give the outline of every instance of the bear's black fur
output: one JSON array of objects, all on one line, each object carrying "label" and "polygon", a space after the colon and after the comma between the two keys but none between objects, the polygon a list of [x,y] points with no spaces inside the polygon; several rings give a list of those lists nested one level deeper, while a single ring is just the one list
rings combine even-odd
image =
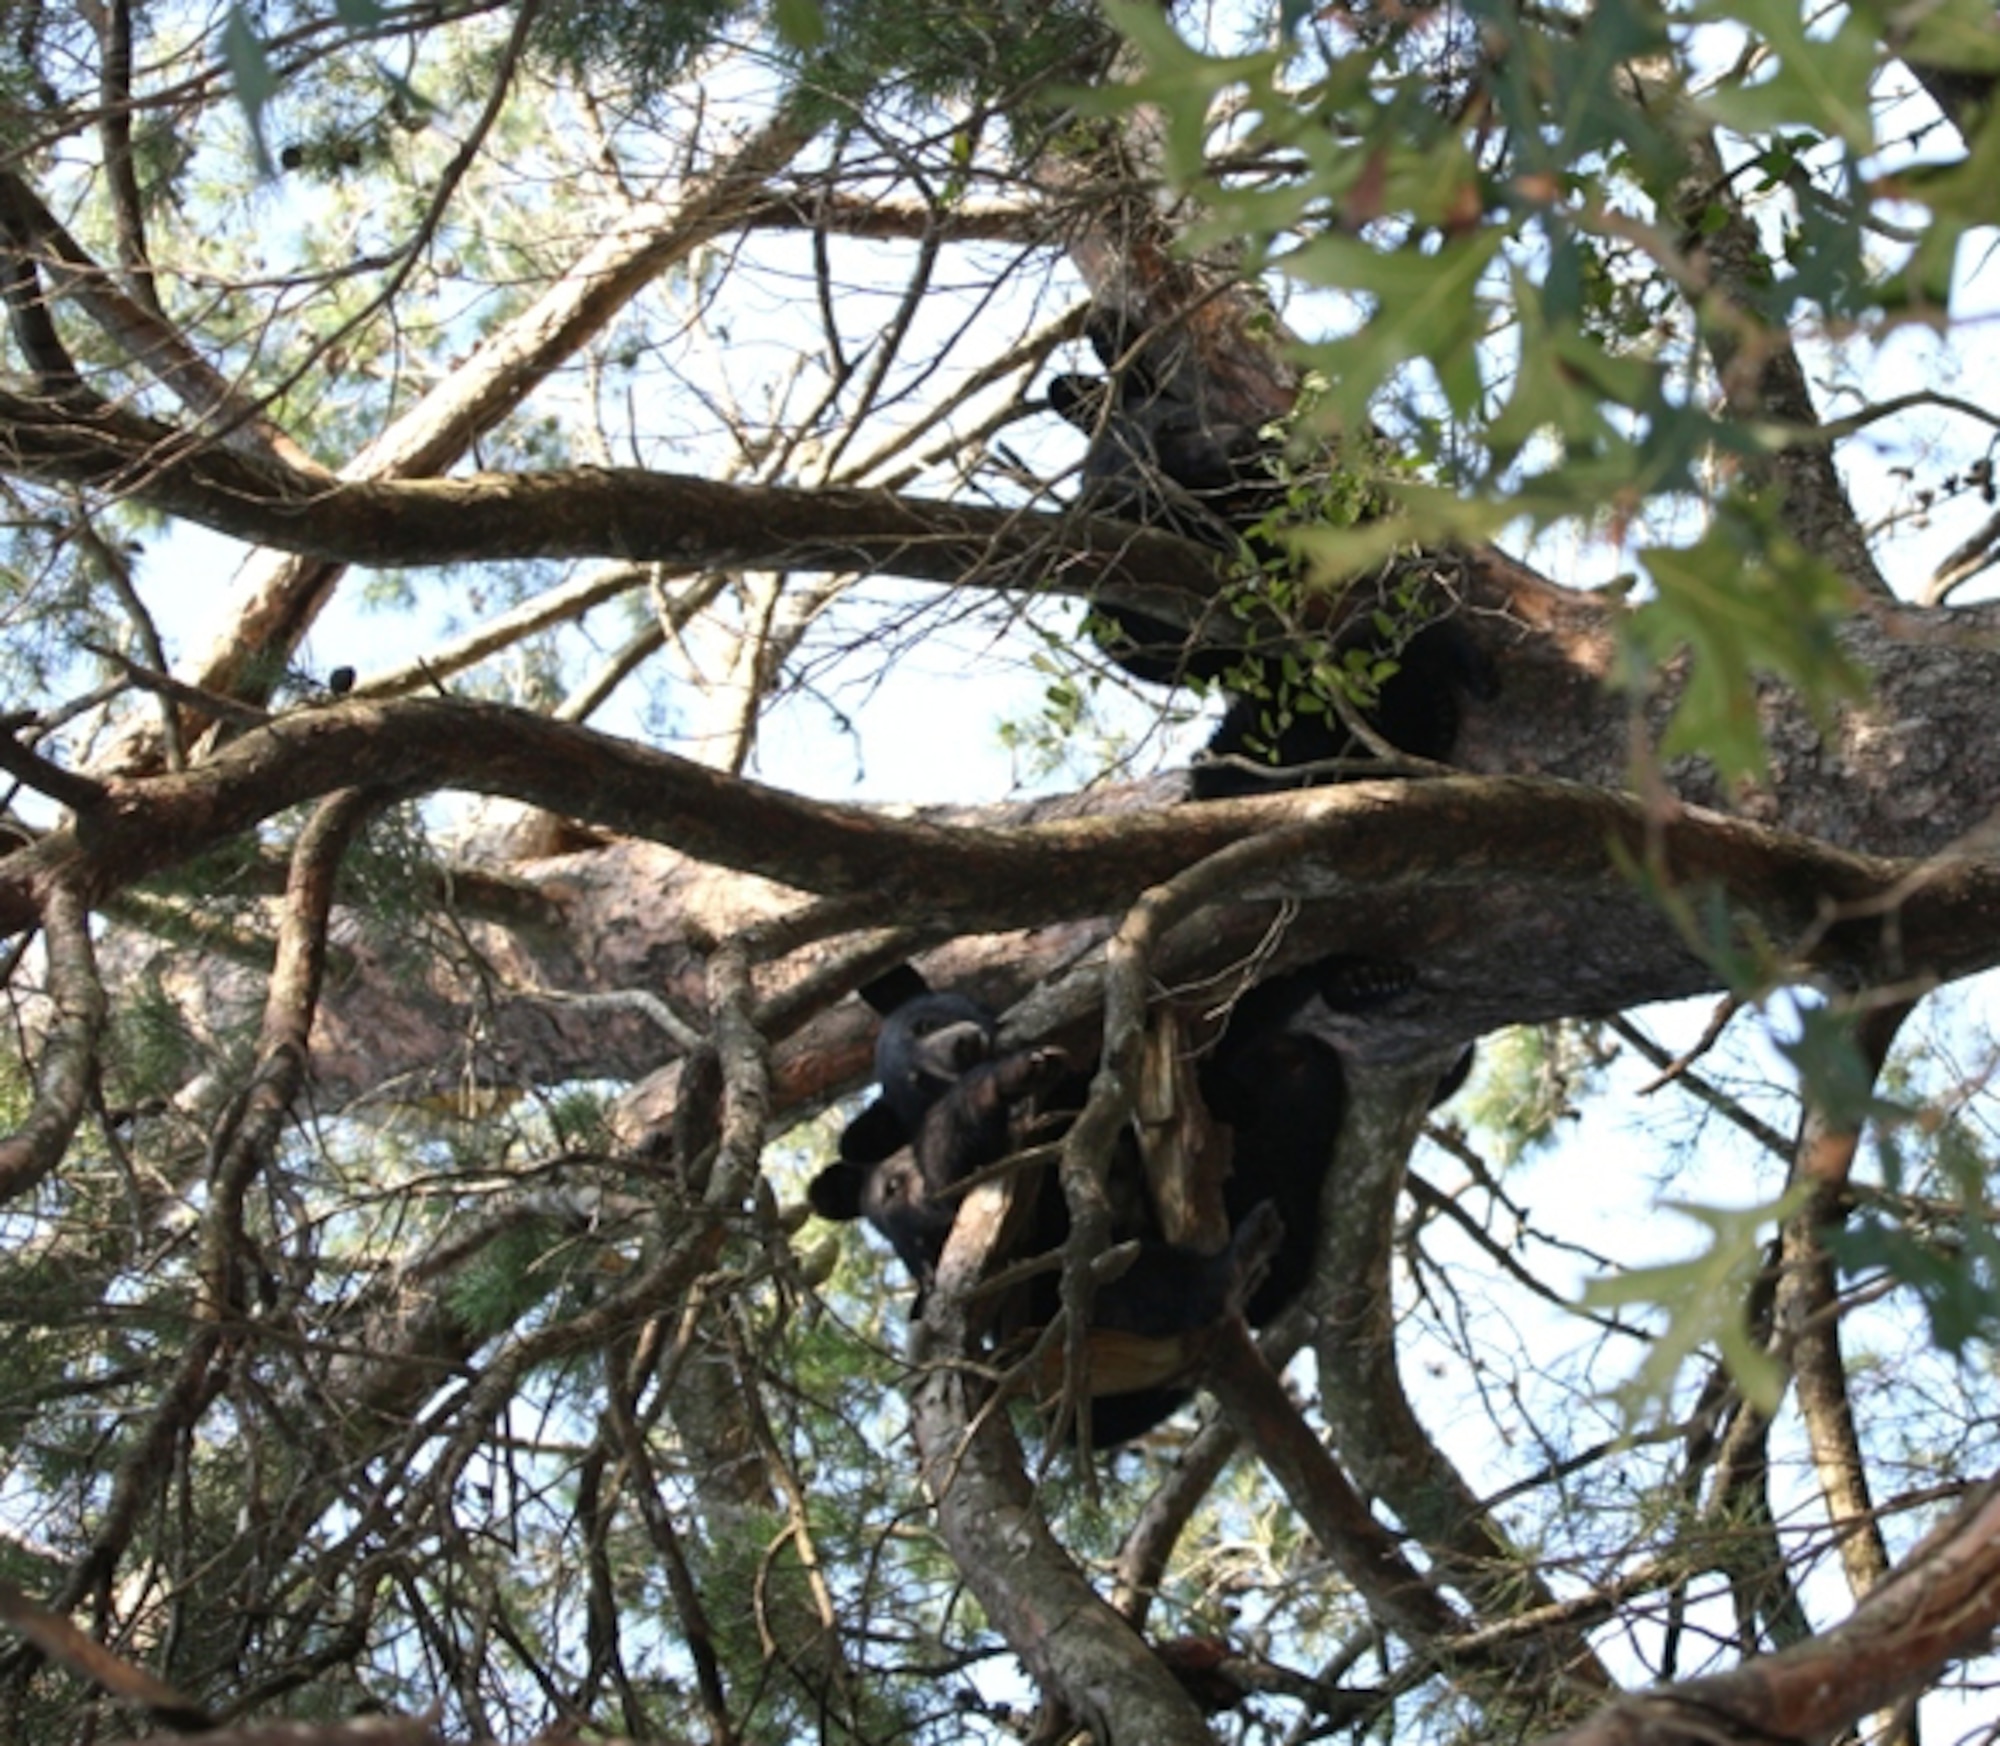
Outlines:
[{"label": "bear's black fur", "polygon": [[[866,1219],[887,1239],[922,1292],[931,1280],[954,1220],[961,1184],[1019,1147],[1019,1128],[1032,1110],[1040,1127],[1026,1139],[1058,1139],[1087,1094],[1087,1081],[1057,1049],[1000,1050],[995,1015],[968,995],[925,991],[891,1006],[877,1042],[876,1069],[880,1095],[843,1132],[838,1160],[821,1171],[808,1188],[813,1209],[832,1220]],[[1113,1211],[1113,1242],[1139,1246],[1131,1265],[1095,1293],[1092,1327],[1161,1342],[1205,1328],[1242,1307],[1262,1268],[1281,1244],[1280,1216],[1274,1207],[1247,1205],[1231,1216],[1232,1242],[1218,1254],[1206,1255],[1160,1238],[1134,1142],[1127,1140],[1114,1158],[1108,1188]],[[1183,1389],[1149,1387],[1099,1394],[1091,1404],[1092,1443],[1106,1448],[1140,1434],[1171,1414],[1188,1396]],[[1068,1210],[1053,1171],[1045,1171],[1037,1188],[1022,1252],[1031,1256],[1058,1250],[1068,1234]],[[1018,1326],[1046,1325],[1059,1308],[1059,1278],[1052,1269],[1029,1281],[1007,1318]],[[872,1001],[884,1001],[882,984],[863,990]]]},{"label": "bear's black fur", "polygon": [[[1240,1308],[1254,1326],[1264,1326],[1299,1299],[1310,1280],[1325,1182],[1345,1105],[1345,1080],[1327,1021],[1332,1013],[1362,1011],[1404,992],[1414,979],[1404,967],[1331,957],[1262,983],[1239,998],[1198,1070],[1198,1089],[1211,1115],[1232,1130],[1232,1167],[1223,1189],[1231,1242],[1210,1257],[1160,1239],[1134,1141],[1122,1141],[1109,1180],[1116,1242],[1137,1241],[1137,1259],[1096,1294],[1092,1326],[1162,1341],[1195,1331]],[[888,1009],[875,1056],[880,1095],[842,1133],[839,1159],[816,1176],[808,1192],[814,1210],[831,1219],[866,1218],[890,1243],[921,1290],[928,1286],[951,1228],[961,1183],[1017,1148],[1020,1119],[1031,1104],[1044,1120],[1039,1138],[1056,1139],[1087,1094],[1087,1081],[1054,1049],[1001,1051],[992,1012],[964,994],[922,992],[897,999],[922,981],[904,970],[885,998],[881,983],[863,993]],[[1149,1387],[1098,1395],[1091,1408],[1093,1444],[1107,1448],[1150,1430],[1189,1398],[1184,1387]],[[1047,1253],[1065,1241],[1069,1217],[1053,1172],[1038,1187],[1023,1253]],[[1058,1310],[1058,1280],[1052,1271],[1031,1281],[1013,1319],[1021,1326],[1044,1325]]]},{"label": "bear's black fur", "polygon": [[[1245,538],[1265,563],[1280,556],[1256,530],[1285,500],[1277,468],[1283,444],[1266,432],[1210,414],[1197,375],[1158,338],[1128,347],[1124,323],[1099,311],[1087,332],[1109,376],[1061,375],[1050,381],[1049,407],[1092,439],[1082,466],[1082,505],[1096,513],[1166,529],[1233,552]],[[1104,601],[1092,613],[1100,644],[1125,671],[1146,683],[1218,685],[1232,700],[1192,775],[1194,797],[1208,799],[1302,787],[1329,779],[1313,767],[1366,755],[1324,693],[1292,677],[1286,649],[1219,647],[1145,612]],[[1435,761],[1447,758],[1458,736],[1461,696],[1491,696],[1491,664],[1456,619],[1441,619],[1383,638],[1373,622],[1344,633],[1331,651],[1336,663],[1357,650],[1395,667],[1375,684],[1363,717],[1379,737],[1400,751]]]}]

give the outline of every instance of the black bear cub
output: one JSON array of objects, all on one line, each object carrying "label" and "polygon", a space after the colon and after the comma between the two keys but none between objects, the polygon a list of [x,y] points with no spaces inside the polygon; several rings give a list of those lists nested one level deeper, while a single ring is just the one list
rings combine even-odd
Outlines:
[{"label": "black bear cub", "polygon": [[[1095,513],[1166,529],[1233,553],[1247,537],[1252,555],[1269,564],[1283,555],[1262,537],[1261,525],[1286,503],[1279,470],[1284,444],[1270,433],[1210,415],[1194,371],[1160,338],[1128,347],[1124,322],[1099,310],[1087,331],[1108,376],[1060,375],[1049,383],[1049,407],[1091,439],[1082,467],[1081,505]],[[1269,640],[1260,648],[1218,647],[1145,612],[1103,601],[1094,608],[1095,630],[1106,653],[1132,676],[1148,683],[1219,685],[1232,700],[1191,777],[1195,799],[1220,798],[1309,786],[1329,779],[1323,766],[1368,755],[1345,728],[1324,691],[1299,675],[1298,650]],[[1434,761],[1447,758],[1458,736],[1461,696],[1490,697],[1494,692],[1490,662],[1455,618],[1383,630],[1367,619],[1338,638],[1329,656],[1341,668],[1352,654],[1368,669],[1390,661],[1395,669],[1376,683],[1362,715],[1376,735],[1400,751]]]},{"label": "black bear cub", "polygon": [[[879,1097],[849,1124],[841,1137],[839,1160],[816,1175],[808,1191],[813,1209],[831,1220],[865,1218],[887,1239],[922,1293],[932,1279],[967,1179],[1031,1142],[1059,1138],[1087,1095],[1087,1081],[1058,1049],[1001,1050],[995,1014],[963,993],[933,993],[907,968],[862,992],[887,1015],[875,1049]],[[1167,1343],[1240,1310],[1282,1240],[1280,1213],[1269,1204],[1231,1213],[1231,1243],[1214,1256],[1163,1241],[1148,1198],[1135,1142],[1126,1139],[1115,1154],[1109,1180],[1114,1242],[1139,1245],[1132,1265],[1095,1293],[1092,1329]],[[1100,1363],[1093,1369],[1092,1442],[1112,1447],[1158,1424],[1187,1398],[1184,1388],[1121,1386],[1118,1366]],[[1022,1252],[1030,1256],[1057,1250],[1068,1234],[1067,1208],[1053,1169],[1043,1171],[1036,1185]],[[1059,1309],[1059,1276],[1049,1269],[1028,1282],[1000,1319],[1015,1328],[1045,1325]]]},{"label": "black bear cub", "polygon": [[[1161,1239],[1133,1139],[1122,1141],[1110,1175],[1115,1242],[1137,1241],[1138,1259],[1096,1295],[1092,1327],[1167,1342],[1239,1311],[1261,1328],[1298,1300],[1310,1281],[1324,1189],[1345,1104],[1345,1084],[1329,1021],[1334,1013],[1364,1011],[1407,990],[1413,978],[1401,967],[1330,957],[1263,983],[1243,994],[1198,1069],[1198,1089],[1211,1115],[1231,1130],[1233,1163],[1223,1189],[1231,1241],[1218,1255],[1204,1255]],[[815,1211],[834,1220],[865,1218],[889,1241],[922,1293],[942,1253],[965,1180],[1018,1148],[1021,1118],[1032,1109],[1045,1122],[1038,1138],[1056,1139],[1082,1104],[1088,1084],[1058,1050],[1000,1050],[991,1010],[961,993],[933,993],[907,968],[862,991],[886,1015],[875,1053],[880,1095],[845,1128],[838,1160],[815,1177],[808,1194]],[[1117,1387],[1113,1371],[1094,1380],[1113,1389],[1092,1400],[1092,1442],[1106,1448],[1150,1430],[1189,1398],[1184,1386]],[[1059,1247],[1069,1230],[1062,1192],[1052,1170],[1039,1179],[1023,1253],[1041,1254]],[[1052,1271],[1031,1281],[1009,1319],[1019,1326],[1043,1326],[1058,1310],[1058,1282]]]}]

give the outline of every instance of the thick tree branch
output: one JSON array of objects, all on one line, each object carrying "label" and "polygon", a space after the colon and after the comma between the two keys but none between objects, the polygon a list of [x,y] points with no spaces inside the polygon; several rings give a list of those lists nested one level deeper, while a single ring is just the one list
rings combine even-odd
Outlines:
[{"label": "thick tree branch", "polygon": [[955,1562],[989,1617],[1046,1693],[1061,1703],[1104,1746],[1209,1746],[1212,1738],[1195,1705],[1125,1620],[1099,1596],[1052,1534],[1027,1477],[1005,1410],[972,1377],[965,1355],[973,1344],[968,1308],[1003,1215],[1007,1185],[987,1184],[964,1197],[913,1344],[913,1358],[923,1368],[912,1396],[913,1422],[926,1483],[935,1501],[941,1530]]},{"label": "thick tree branch", "polygon": [[1923,1687],[1949,1664],[1986,1648],[2000,1624],[2000,1482],[1989,1481],[1911,1552],[1894,1574],[1862,1601],[1845,1623],[1802,1644],[1721,1673],[1654,1692],[1623,1697],[1545,1746],[1735,1746],[1777,1740],[1817,1743],[1832,1741],[1843,1728]]},{"label": "thick tree branch", "polygon": [[[860,808],[813,803],[575,726],[494,705],[414,699],[305,709],[251,733],[193,771],[112,784],[108,801],[0,863],[0,928],[32,924],[39,879],[73,879],[93,902],[218,844],[289,807],[357,783],[409,794],[449,788],[504,794],[803,890],[862,897],[884,921],[919,911],[938,925],[997,929],[1118,910],[1140,891],[1257,829],[1293,822],[1297,859],[1236,895],[1337,900],[1338,912],[1314,939],[1400,938],[1450,976],[1452,1019],[1465,1030],[1714,989],[1719,977],[1627,868],[1645,867],[1662,892],[1724,894],[1732,915],[1785,953],[1787,967],[1887,985],[1915,977],[1950,979],[2000,961],[2000,864],[1965,856],[1919,863],[1846,854],[1812,841],[1689,808],[1655,820],[1633,799],[1531,778],[1358,783],[1278,797],[997,829],[889,819]],[[1367,1028],[1393,1054],[1423,1036],[1435,1047],[1437,1007],[1415,1001],[1401,1037],[1394,1017]],[[1533,969],[1559,939],[1566,954],[1559,979]]]},{"label": "thick tree branch", "polygon": [[[1391,1272],[1395,1218],[1407,1162],[1437,1084],[1436,1062],[1387,1073],[1350,1071],[1348,1107],[1336,1141],[1341,1195],[1324,1213],[1316,1269],[1322,1332],[1317,1343],[1323,1411],[1339,1454],[1371,1494],[1381,1498],[1431,1557],[1436,1575],[1467,1598],[1483,1624],[1501,1624],[1522,1611],[1550,1608],[1556,1599],[1424,1428],[1403,1386],[1394,1334],[1394,1291]],[[1577,1713],[1577,1696],[1613,1687],[1581,1630],[1556,1630],[1541,1647],[1542,1718]]]},{"label": "thick tree branch", "polygon": [[1171,613],[1215,592],[1221,575],[1213,552],[1186,541],[1114,521],[923,502],[868,489],[816,490],[735,484],[629,468],[556,469],[529,475],[460,474],[448,479],[323,479],[266,459],[215,448],[193,433],[106,403],[84,406],[0,391],[0,466],[37,479],[106,489],[245,541],[339,562],[394,566],[567,557],[605,557],[682,567],[871,570],[949,584],[992,565],[1025,578],[1063,569],[1062,589],[1083,593],[1114,573],[1128,584],[1118,597]]}]

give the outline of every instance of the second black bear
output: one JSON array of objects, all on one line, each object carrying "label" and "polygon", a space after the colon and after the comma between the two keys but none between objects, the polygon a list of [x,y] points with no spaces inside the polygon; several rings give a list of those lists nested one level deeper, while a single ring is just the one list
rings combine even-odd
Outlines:
[{"label": "second black bear", "polygon": [[[813,1178],[808,1199],[820,1215],[837,1220],[864,1218],[887,1239],[923,1293],[936,1269],[966,1180],[1019,1148],[1023,1117],[1039,1115],[1045,1131],[1024,1138],[1057,1139],[1081,1105],[1088,1085],[1057,1049],[1003,1051],[992,1011],[962,993],[930,993],[911,970],[863,991],[873,1004],[888,1008],[875,1055],[880,1096],[849,1124],[841,1138],[839,1159]],[[1244,1307],[1267,1263],[1279,1265],[1288,1236],[1280,1210],[1239,1193],[1230,1208],[1231,1241],[1211,1256],[1161,1239],[1134,1144],[1122,1144],[1109,1176],[1114,1242],[1138,1244],[1137,1258],[1095,1295],[1091,1328],[1164,1343],[1203,1328]],[[1139,1435],[1172,1413],[1188,1396],[1182,1387],[1121,1387],[1115,1367],[1099,1365],[1091,1409],[1092,1443],[1105,1448]],[[1042,1254],[1057,1249],[1068,1235],[1067,1208],[1052,1170],[1037,1185],[1021,1253]],[[1059,1308],[1059,1279],[1052,1269],[1032,1279],[1007,1319],[1021,1326],[1046,1325]]]},{"label": "second black bear", "polygon": [[[1061,375],[1049,384],[1049,407],[1091,439],[1082,467],[1084,506],[1097,513],[1161,528],[1234,552],[1247,536],[1253,552],[1267,562],[1281,555],[1258,537],[1259,525],[1285,502],[1278,466],[1284,449],[1275,436],[1209,414],[1195,373],[1157,339],[1129,348],[1124,322],[1100,310],[1086,330],[1109,376]],[[1145,683],[1217,685],[1232,700],[1191,777],[1197,799],[1269,792],[1328,780],[1320,765],[1365,755],[1321,688],[1300,676],[1297,649],[1218,647],[1144,612],[1106,602],[1093,609],[1104,651]],[[1447,758],[1458,736],[1461,697],[1492,695],[1491,665],[1457,620],[1443,618],[1384,636],[1372,621],[1343,634],[1330,651],[1337,665],[1356,652],[1365,668],[1393,662],[1393,670],[1374,685],[1363,716],[1382,739],[1399,750],[1434,761]]]},{"label": "second black bear", "polygon": [[[1301,1297],[1311,1277],[1326,1183],[1345,1106],[1345,1079],[1333,1038],[1333,1014],[1364,1011],[1407,990],[1413,978],[1404,967],[1332,956],[1266,981],[1240,997],[1198,1070],[1198,1089],[1211,1115],[1232,1131],[1232,1166],[1223,1188],[1231,1242],[1208,1256],[1161,1240],[1134,1145],[1123,1146],[1110,1171],[1115,1241],[1137,1241],[1138,1259],[1097,1294],[1092,1327],[1163,1341],[1198,1330],[1239,1309],[1255,1327],[1265,1326]],[[1081,1104],[1088,1085],[1058,1050],[1000,1050],[994,1014],[965,994],[932,992],[907,968],[863,992],[886,1016],[875,1054],[880,1094],[842,1132],[839,1159],[814,1178],[808,1194],[815,1210],[833,1220],[867,1219],[888,1241],[923,1292],[942,1253],[966,1179],[1017,1149],[1019,1118],[1032,1103],[1048,1121],[1042,1138],[1056,1138]],[[1184,1386],[1117,1389],[1092,1401],[1092,1440],[1111,1448],[1157,1425],[1189,1398]],[[1040,1183],[1022,1252],[1037,1255],[1058,1248],[1069,1230],[1061,1189],[1051,1171]],[[1033,1281],[1015,1319],[1025,1325],[1044,1325],[1058,1309],[1056,1277],[1050,1272]],[[1457,1070],[1439,1090],[1440,1102],[1463,1078]]]}]

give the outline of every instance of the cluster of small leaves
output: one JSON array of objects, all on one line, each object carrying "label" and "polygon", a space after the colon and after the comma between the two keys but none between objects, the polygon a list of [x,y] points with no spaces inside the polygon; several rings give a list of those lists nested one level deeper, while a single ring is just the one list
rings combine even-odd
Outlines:
[{"label": "cluster of small leaves", "polygon": [[557,0],[543,9],[534,29],[533,47],[586,82],[609,71],[641,101],[668,89],[694,58],[757,17],[763,8],[742,0],[689,0],[671,5],[637,4],[598,5],[594,0]]},{"label": "cluster of small leaves", "polygon": [[766,38],[776,59],[790,64],[805,89],[838,109],[889,85],[924,101],[1018,93],[1062,72],[1079,78],[1112,39],[1096,6],[1085,0],[968,0],[920,7],[864,0],[697,0],[695,4],[664,6],[633,0],[607,6],[588,0],[556,0],[537,23],[536,46],[586,80],[593,70],[613,69],[641,100],[663,91],[685,73],[691,60],[731,35]]},{"label": "cluster of small leaves", "polygon": [[1503,1168],[1558,1142],[1601,1080],[1611,1056],[1595,1025],[1583,1020],[1552,1024],[1513,1027],[1479,1043],[1477,1076],[1466,1094],[1453,1106],[1496,1154],[1496,1160]]},{"label": "cluster of small leaves", "polygon": [[[1236,577],[1221,597],[1222,608],[1240,622],[1246,658],[1224,678],[1229,691],[1264,703],[1250,749],[1275,749],[1275,741],[1296,718],[1335,714],[1342,705],[1366,714],[1400,668],[1399,655],[1436,612],[1438,601],[1416,573],[1404,576],[1367,613],[1368,636],[1332,638],[1306,630],[1307,617],[1331,585],[1345,590],[1362,586],[1359,569],[1325,562],[1329,550],[1357,540],[1386,558],[1395,545],[1375,546],[1396,471],[1381,460],[1381,440],[1366,434],[1337,444],[1318,464],[1302,468],[1281,460],[1278,473],[1281,496],[1268,514],[1245,530]],[[1299,419],[1307,429],[1320,396],[1316,385],[1302,398]]]},{"label": "cluster of small leaves", "polygon": [[573,1236],[550,1221],[528,1219],[499,1234],[451,1278],[446,1296],[454,1312],[482,1337],[505,1332],[556,1291],[574,1282],[578,1267],[586,1263],[589,1253],[576,1243]]},{"label": "cluster of small leaves", "polygon": [[876,84],[893,83],[927,103],[1019,93],[1047,84],[1053,77],[1084,78],[1102,61],[1114,41],[1094,0],[948,0],[942,4],[914,7],[883,0],[823,0],[823,61],[813,70],[839,89],[855,93]]},{"label": "cluster of small leaves", "polygon": [[[1366,431],[1330,443],[1315,417],[1329,389],[1324,377],[1309,373],[1292,414],[1261,433],[1278,446],[1271,462],[1270,507],[1241,530],[1232,580],[1217,599],[1220,612],[1234,621],[1243,658],[1221,681],[1228,692],[1263,704],[1246,746],[1250,752],[1275,756],[1277,739],[1299,718],[1335,714],[1342,706],[1366,713],[1399,669],[1399,653],[1430,619],[1437,603],[1416,577],[1410,577],[1373,605],[1366,619],[1370,636],[1334,638],[1308,628],[1316,615],[1337,609],[1320,600],[1333,576],[1339,588],[1354,587],[1359,568],[1326,564],[1327,547],[1352,538],[1372,539],[1368,531],[1392,506],[1391,488],[1407,469],[1379,436]],[[1113,625],[1099,630],[1099,641],[1119,634]]]},{"label": "cluster of small leaves", "polygon": [[[1247,745],[1251,751],[1277,758],[1279,739],[1297,719],[1337,714],[1342,704],[1365,714],[1378,702],[1383,686],[1400,671],[1399,652],[1423,626],[1435,604],[1416,580],[1400,585],[1392,599],[1367,615],[1372,637],[1336,642],[1317,636],[1285,636],[1267,654],[1252,650],[1223,679],[1233,694],[1257,700],[1262,706]],[[1280,577],[1235,596],[1239,611],[1261,615],[1297,605],[1298,585]]]}]

